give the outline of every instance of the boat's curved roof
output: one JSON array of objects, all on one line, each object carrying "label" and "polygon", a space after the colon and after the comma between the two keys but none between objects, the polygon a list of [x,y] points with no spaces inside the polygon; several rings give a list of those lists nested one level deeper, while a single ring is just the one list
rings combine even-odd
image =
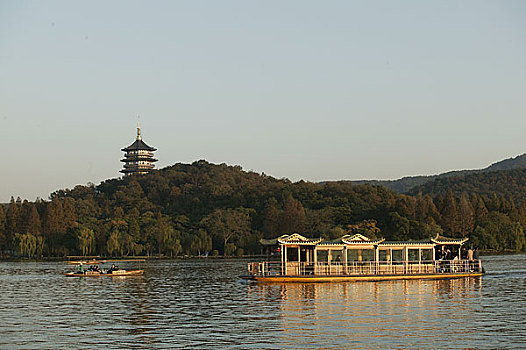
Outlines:
[{"label": "boat's curved roof", "polygon": [[429,239],[425,239],[427,240],[419,240],[399,241],[384,241],[379,244],[379,245],[384,246],[430,246],[434,246],[434,243]]},{"label": "boat's curved roof", "polygon": [[346,245],[349,246],[369,246],[373,245],[390,246],[432,246],[436,244],[455,244],[460,245],[466,242],[469,238],[451,238],[438,235],[434,238],[419,240],[397,241],[386,241],[385,238],[376,239],[372,240],[367,237],[360,234],[351,235],[347,234],[337,239],[331,240],[325,240],[322,238],[308,238],[296,233],[291,234],[286,234],[274,239],[261,239],[260,243],[267,246],[279,244],[311,245],[330,246]]},{"label": "boat's curved roof", "polygon": [[438,233],[435,238],[431,238],[431,242],[438,244],[462,244],[469,240],[467,239],[469,238],[455,238],[440,236]]},{"label": "boat's curved roof", "polygon": [[319,243],[323,241],[323,239],[321,238],[308,238],[301,235],[297,233],[294,233],[290,235],[283,235],[278,238],[277,237],[277,242],[283,244],[289,244],[310,245],[314,245]]},{"label": "boat's curved roof", "polygon": [[321,245],[342,245],[361,246],[368,245],[366,246],[376,245],[384,241],[384,239],[378,239],[373,241],[366,237],[360,234],[356,234],[352,235],[347,234],[335,240],[323,241],[318,244]]}]

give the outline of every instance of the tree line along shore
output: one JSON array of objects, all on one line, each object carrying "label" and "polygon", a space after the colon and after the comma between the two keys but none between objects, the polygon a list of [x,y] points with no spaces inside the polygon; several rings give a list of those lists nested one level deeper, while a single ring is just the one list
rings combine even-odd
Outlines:
[{"label": "tree line along shore", "polygon": [[[107,180],[96,186],[91,184],[53,192],[47,200],[30,201],[12,198],[9,204],[0,205],[0,257],[62,257],[70,255],[131,256],[237,256],[261,254],[260,239],[296,232],[309,237],[337,238],[348,233],[360,233],[371,238],[383,237],[389,240],[417,240],[440,235],[452,237],[469,237],[468,245],[486,252],[523,251],[526,246],[526,201],[521,201],[526,191],[517,185],[518,196],[488,190],[488,185],[479,183],[481,175],[471,180],[463,176],[457,180],[468,185],[464,191],[450,178],[435,192],[410,194],[399,194],[382,186],[356,185],[349,182],[316,183],[273,178],[264,174],[243,171],[242,167],[198,161],[191,164],[178,164],[146,174]],[[502,176],[511,185],[525,182],[526,172],[514,170],[511,175],[505,171],[494,173],[490,176]]]}]

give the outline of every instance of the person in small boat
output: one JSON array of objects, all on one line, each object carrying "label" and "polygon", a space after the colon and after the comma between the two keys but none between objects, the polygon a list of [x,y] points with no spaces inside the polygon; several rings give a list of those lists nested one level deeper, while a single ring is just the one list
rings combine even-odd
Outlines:
[{"label": "person in small boat", "polygon": [[79,263],[78,267],[78,271],[76,272],[80,273],[84,273],[84,271],[83,264],[81,263]]},{"label": "person in small boat", "polygon": [[119,270],[118,266],[114,265],[113,263],[111,267],[107,272],[108,274],[112,274],[114,272],[112,271],[117,271]]}]

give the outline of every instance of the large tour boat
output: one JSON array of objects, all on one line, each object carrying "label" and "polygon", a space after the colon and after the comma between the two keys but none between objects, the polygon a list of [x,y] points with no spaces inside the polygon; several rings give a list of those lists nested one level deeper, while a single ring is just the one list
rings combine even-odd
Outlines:
[{"label": "large tour boat", "polygon": [[273,252],[279,252],[280,261],[253,262],[248,264],[248,274],[240,277],[244,279],[260,282],[332,282],[355,281],[374,281],[408,279],[448,279],[483,275],[483,269],[477,253],[464,247],[468,238],[449,238],[438,236],[426,240],[412,241],[387,241],[383,239],[370,239],[360,234],[346,235],[336,240],[328,240],[307,238],[296,233],[289,235],[284,235],[272,240],[261,240],[262,244],[273,248]]}]

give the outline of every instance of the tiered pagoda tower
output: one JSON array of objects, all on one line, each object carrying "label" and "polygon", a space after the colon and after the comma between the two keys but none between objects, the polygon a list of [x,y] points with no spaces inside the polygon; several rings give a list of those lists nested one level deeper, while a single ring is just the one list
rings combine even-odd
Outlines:
[{"label": "tiered pagoda tower", "polygon": [[145,174],[154,169],[154,162],[159,161],[153,157],[153,152],[158,149],[149,146],[143,141],[141,135],[140,125],[138,122],[137,129],[137,136],[135,142],[125,148],[121,149],[125,154],[125,158],[120,161],[125,162],[123,169],[119,171],[127,176],[134,174]]}]

